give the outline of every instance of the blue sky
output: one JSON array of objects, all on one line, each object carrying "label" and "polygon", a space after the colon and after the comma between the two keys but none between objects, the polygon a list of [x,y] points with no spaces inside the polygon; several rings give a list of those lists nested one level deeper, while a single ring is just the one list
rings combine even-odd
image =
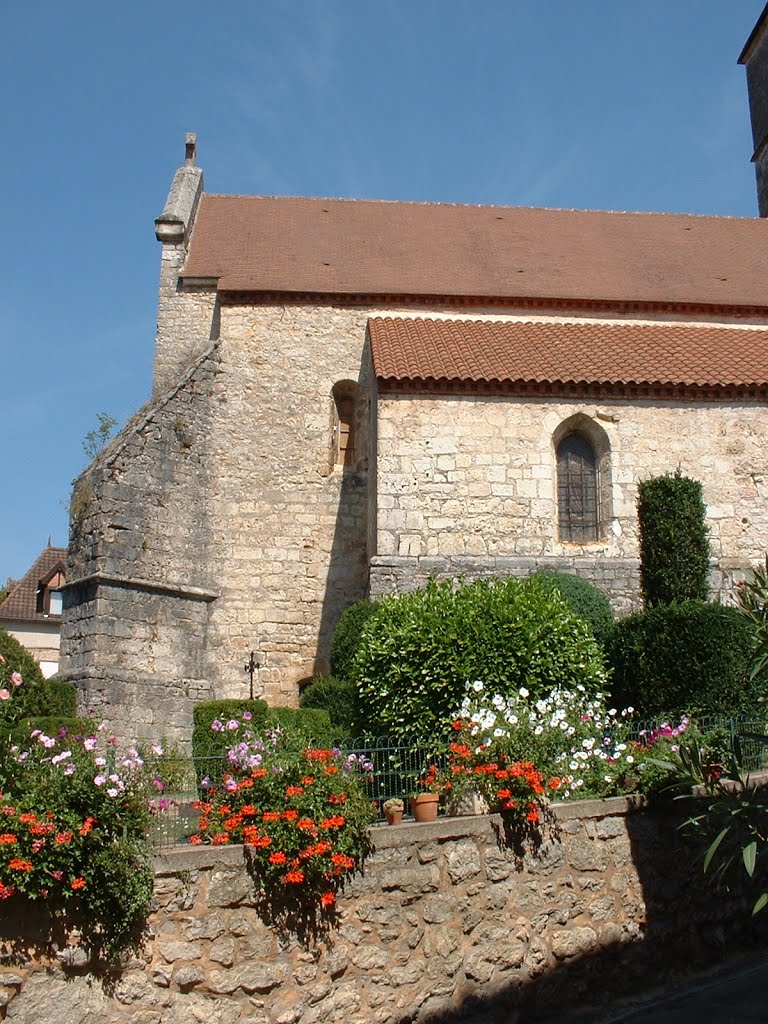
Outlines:
[{"label": "blue sky", "polygon": [[0,269],[0,399],[4,416],[0,456],[4,499],[0,505],[0,581],[22,575],[47,541],[66,545],[70,483],[86,463],[82,441],[103,410],[122,423],[149,398],[160,253],[152,231],[174,171],[183,159],[185,131],[197,131],[199,160],[210,192],[335,196],[755,216],[756,207],[744,69],[735,64],[764,0],[543,0],[223,0],[217,7],[200,1],[136,0],[130,4],[27,0],[4,7],[0,94],[4,97]]}]

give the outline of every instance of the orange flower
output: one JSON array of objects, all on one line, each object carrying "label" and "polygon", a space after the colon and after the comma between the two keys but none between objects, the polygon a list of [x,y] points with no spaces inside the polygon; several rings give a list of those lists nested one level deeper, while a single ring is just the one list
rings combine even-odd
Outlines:
[{"label": "orange flower", "polygon": [[313,749],[309,748],[304,751],[304,756],[311,760],[316,760],[322,762],[328,762],[334,758],[334,754],[332,750],[324,749]]},{"label": "orange flower", "polygon": [[285,853],[281,851],[273,852],[269,857],[269,863],[276,865],[282,865],[287,862],[287,858]]},{"label": "orange flower", "polygon": [[295,786],[291,785],[286,787],[285,791],[286,797],[299,796],[303,795],[304,789],[300,786]]},{"label": "orange flower", "polygon": [[71,885],[71,889],[76,890],[83,889],[86,885],[86,881],[84,877],[79,876],[72,880]]},{"label": "orange flower", "polygon": [[248,778],[244,778],[238,782],[237,786],[238,790],[252,788],[254,784],[252,779]]},{"label": "orange flower", "polygon": [[9,868],[13,870],[24,871],[31,871],[33,868],[32,862],[21,858],[16,857],[11,859],[9,863]]},{"label": "orange flower", "polygon": [[526,820],[530,822],[539,822],[539,812],[537,808],[533,807],[534,808],[529,809],[526,816]]},{"label": "orange flower", "polygon": [[293,809],[289,809],[282,812],[282,818],[289,821],[296,820],[298,816],[298,812]]},{"label": "orange flower", "polygon": [[279,821],[280,817],[280,813],[275,811],[265,811],[262,815],[262,820],[266,822],[274,822]]},{"label": "orange flower", "polygon": [[293,884],[299,884],[303,882],[305,878],[304,871],[294,869],[288,872],[284,876],[284,881]]},{"label": "orange flower", "polygon": [[335,892],[329,890],[323,893],[320,899],[321,905],[326,907],[334,905],[336,898]]},{"label": "orange flower", "polygon": [[15,893],[15,889],[11,886],[8,886],[0,882],[0,900],[8,899]]},{"label": "orange flower", "polygon": [[247,804],[242,807],[240,812],[242,816],[252,816],[258,813],[255,805]]},{"label": "orange flower", "polygon": [[12,833],[4,833],[0,835],[0,845],[6,845],[13,844],[17,842],[17,836]]},{"label": "orange flower", "polygon": [[502,800],[510,798],[512,794],[510,789],[506,788],[497,790],[497,797]]},{"label": "orange flower", "polygon": [[336,853],[331,856],[331,860],[334,865],[350,869],[355,867],[355,862],[353,858],[340,853]]},{"label": "orange flower", "polygon": [[460,731],[463,729],[464,725],[463,721],[460,719],[455,719],[452,723],[451,727],[455,731]]},{"label": "orange flower", "polygon": [[33,813],[29,812],[25,812],[19,816],[19,821],[24,824],[31,824],[37,822],[37,816]]},{"label": "orange flower", "polygon": [[258,848],[264,848],[270,846],[272,841],[270,836],[266,835],[261,836],[254,832],[250,832],[245,838],[245,845],[252,846]]},{"label": "orange flower", "polygon": [[325,819],[321,824],[320,822],[320,828],[327,829],[343,827],[346,822],[345,816],[339,815],[335,815]]},{"label": "orange flower", "polygon": [[302,777],[301,782],[302,786],[308,786],[312,785],[315,781],[314,777],[309,775]]},{"label": "orange flower", "polygon": [[267,773],[266,769],[262,768],[257,768],[252,771],[251,775],[253,779],[258,779],[266,777]]},{"label": "orange flower", "polygon": [[63,832],[57,834],[55,838],[55,843],[58,845],[64,845],[68,844],[72,841],[73,837],[73,832]]},{"label": "orange flower", "polygon": [[228,844],[230,840],[230,837],[228,833],[224,832],[225,833],[220,833],[213,837],[213,845],[221,845]]},{"label": "orange flower", "polygon": [[193,845],[200,845],[203,843],[203,839],[199,834],[194,834],[189,837],[189,843]]},{"label": "orange flower", "polygon": [[332,794],[328,796],[328,802],[333,805],[341,805],[345,803],[347,799],[346,793],[342,793],[340,794]]},{"label": "orange flower", "polygon": [[307,830],[312,830],[315,826],[313,819],[304,817],[297,820],[296,824],[298,829]]},{"label": "orange flower", "polygon": [[87,817],[83,823],[79,830],[79,835],[84,836],[88,835],[97,821],[97,819],[91,817]]},{"label": "orange flower", "polygon": [[562,784],[562,779],[558,777],[555,777],[550,780],[548,785],[551,790],[555,790],[559,789]]},{"label": "orange flower", "polygon": [[335,775],[339,772],[338,766],[334,765],[327,765],[324,770],[324,774],[327,776]]},{"label": "orange flower", "polygon": [[235,815],[228,818],[224,821],[224,828],[228,831],[232,831],[239,827],[240,824],[242,824],[242,815]]}]

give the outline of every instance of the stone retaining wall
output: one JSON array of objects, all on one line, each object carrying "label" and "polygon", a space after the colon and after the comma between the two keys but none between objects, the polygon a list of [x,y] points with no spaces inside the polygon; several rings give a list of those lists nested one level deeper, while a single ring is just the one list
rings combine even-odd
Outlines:
[{"label": "stone retaining wall", "polygon": [[507,844],[497,816],[440,819],[432,824],[374,828],[375,853],[339,899],[337,923],[325,937],[304,944],[293,934],[280,934],[260,917],[241,848],[177,847],[156,857],[156,905],[144,951],[115,974],[95,977],[75,940],[45,960],[31,953],[32,941],[6,927],[0,981],[0,997],[9,1020],[22,1024],[188,1024],[199,1020],[211,1024],[393,1024],[407,1021],[514,1020],[514,1008],[525,1006],[526,1022],[559,1006],[582,1006],[649,988],[677,966],[688,970],[718,958],[752,927],[744,908],[707,893],[692,851],[681,847],[672,816],[633,808],[626,798],[556,806],[552,832],[537,853]]}]

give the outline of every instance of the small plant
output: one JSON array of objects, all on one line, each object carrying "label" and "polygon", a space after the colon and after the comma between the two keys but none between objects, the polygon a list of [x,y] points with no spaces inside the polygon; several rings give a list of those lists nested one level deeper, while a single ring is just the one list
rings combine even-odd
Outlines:
[{"label": "small plant", "polygon": [[638,489],[638,517],[640,534],[641,586],[646,607],[693,600],[706,601],[709,593],[709,567],[710,555],[709,532],[705,522],[705,508],[701,483],[682,475],[679,468],[675,474],[657,477],[641,482]]},{"label": "small plant", "polygon": [[85,436],[83,443],[83,448],[90,461],[93,460],[110,439],[118,421],[108,414],[104,412],[97,413],[98,425],[95,429],[88,432]]},{"label": "small plant", "polygon": [[390,798],[384,802],[383,807],[384,812],[387,814],[398,812],[402,812],[404,809],[404,801],[399,798]]},{"label": "small plant", "polygon": [[737,606],[739,610],[753,626],[753,640],[749,670],[750,679],[754,681],[768,672],[768,555],[766,555],[764,566],[759,566],[752,570],[751,576],[738,583],[736,587]]},{"label": "small plant", "polygon": [[676,787],[683,790],[678,798],[692,800],[703,805],[703,809],[694,811],[681,826],[684,833],[707,843],[702,864],[704,873],[709,874],[721,888],[730,891],[746,888],[752,892],[754,916],[768,904],[768,891],[765,887],[765,870],[768,863],[768,792],[765,787],[756,785],[743,770],[733,752],[713,772],[709,754],[696,742],[679,747],[679,751],[660,764],[673,774]]}]

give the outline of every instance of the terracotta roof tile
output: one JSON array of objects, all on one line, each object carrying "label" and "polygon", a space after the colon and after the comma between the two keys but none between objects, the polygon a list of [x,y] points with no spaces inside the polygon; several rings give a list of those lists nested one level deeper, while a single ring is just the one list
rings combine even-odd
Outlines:
[{"label": "terracotta roof tile", "polygon": [[41,582],[47,582],[58,567],[64,573],[67,559],[67,549],[48,546],[41,554],[22,578],[12,586],[8,595],[0,605],[0,621],[34,621],[43,619],[57,621],[62,617],[58,615],[46,615],[37,611],[37,591]]},{"label": "terracotta roof tile", "polygon": [[768,329],[722,328],[663,323],[643,324],[572,322],[515,322],[379,317],[368,320],[375,375],[379,380],[547,384],[628,384],[700,387],[758,387],[768,384]]},{"label": "terracotta roof tile", "polygon": [[322,199],[203,195],[182,277],[216,279],[223,292],[282,292],[300,294],[439,296],[508,299],[675,303],[765,307],[768,303],[768,222],[759,219],[679,215]]}]

